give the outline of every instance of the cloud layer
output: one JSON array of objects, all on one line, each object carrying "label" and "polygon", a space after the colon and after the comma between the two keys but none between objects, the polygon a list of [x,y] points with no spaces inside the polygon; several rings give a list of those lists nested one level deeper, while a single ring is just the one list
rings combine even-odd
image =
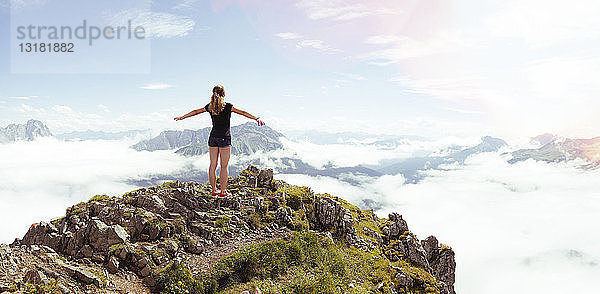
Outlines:
[{"label": "cloud layer", "polygon": [[141,178],[149,174],[170,173],[194,162],[169,152],[138,152],[127,147],[133,142],[125,141],[98,141],[64,142],[51,138],[46,138],[31,142],[22,142],[0,145],[0,179],[0,204],[0,243],[11,242],[14,238],[23,236],[31,223],[62,216],[66,208],[81,201],[85,201],[97,194],[105,194],[118,196],[137,187],[124,184],[125,180]]}]

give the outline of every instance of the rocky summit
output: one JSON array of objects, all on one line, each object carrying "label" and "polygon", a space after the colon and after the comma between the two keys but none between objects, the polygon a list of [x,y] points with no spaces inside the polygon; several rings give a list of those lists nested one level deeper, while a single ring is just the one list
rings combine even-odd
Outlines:
[{"label": "rocky summit", "polygon": [[316,194],[310,188],[291,185],[273,178],[273,171],[250,166],[236,177],[229,179],[229,187],[234,196],[228,198],[212,197],[209,184],[173,182],[133,191],[118,197],[100,195],[68,208],[64,217],[32,225],[23,238],[0,246],[0,292],[19,293],[432,293],[447,294],[454,293],[455,260],[453,250],[432,236],[420,241],[399,213],[391,213],[388,218],[379,218],[370,210],[364,210],[330,194]]}]

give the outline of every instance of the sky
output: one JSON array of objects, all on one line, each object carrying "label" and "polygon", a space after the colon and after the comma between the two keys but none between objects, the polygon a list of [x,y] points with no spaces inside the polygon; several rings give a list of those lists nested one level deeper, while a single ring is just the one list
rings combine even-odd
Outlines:
[{"label": "sky", "polygon": [[[506,138],[529,137],[548,132],[568,137],[592,137],[600,134],[598,110],[600,86],[594,79],[600,72],[600,19],[595,16],[600,5],[597,1],[581,0],[575,5],[559,1],[523,0],[447,0],[369,1],[315,0],[273,1],[245,0],[207,1],[191,0],[169,1],[105,1],[113,6],[93,9],[104,2],[83,1],[74,9],[57,0],[0,0],[0,122],[0,126],[35,118],[46,122],[54,133],[89,129],[111,131],[134,129],[198,129],[211,125],[207,116],[174,123],[172,118],[205,105],[215,84],[224,84],[229,102],[260,117],[277,130],[361,131],[371,133],[414,135],[437,137],[446,135],[469,136],[495,135]],[[141,48],[123,46],[120,53],[61,56],[58,63],[43,64],[49,57],[31,55],[15,57],[14,24],[23,11],[30,11],[28,22],[76,24],[86,19],[129,19],[146,28],[148,39]],[[30,66],[46,74],[21,73],[10,66],[20,58],[27,59]],[[96,73],[70,73],[86,56],[93,62]],[[121,73],[120,69],[139,56],[141,73]],[[99,15],[89,15],[90,11],[98,11]],[[237,117],[234,124],[245,120]],[[95,49],[103,48],[101,41]]]}]

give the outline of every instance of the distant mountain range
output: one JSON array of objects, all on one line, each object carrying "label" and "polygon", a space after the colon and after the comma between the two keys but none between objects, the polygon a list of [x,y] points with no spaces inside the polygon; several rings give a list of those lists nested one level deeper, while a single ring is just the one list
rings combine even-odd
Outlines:
[{"label": "distant mountain range", "polygon": [[415,157],[409,158],[401,162],[383,167],[377,170],[381,173],[390,175],[403,174],[407,183],[416,183],[423,179],[424,175],[420,171],[435,169],[443,169],[440,165],[456,163],[462,164],[469,156],[486,152],[496,152],[502,147],[508,144],[502,139],[486,136],[481,139],[481,143],[473,147],[463,149],[452,152],[444,156],[431,156]]},{"label": "distant mountain range", "polygon": [[511,153],[512,157],[508,162],[513,163],[530,159],[547,162],[562,162],[572,160],[578,158],[590,161],[590,164],[595,166],[600,159],[600,137],[588,139],[576,139],[564,138],[548,134],[543,134],[532,139],[533,143],[540,143],[541,147],[534,149],[521,149]]},{"label": "distant mountain range", "polygon": [[[324,176],[336,178],[354,185],[360,185],[365,178],[402,174],[406,179],[406,183],[419,183],[426,175],[423,171],[436,169],[445,171],[445,165],[456,164],[463,164],[468,157],[479,153],[496,152],[508,144],[504,140],[487,136],[481,138],[481,144],[471,147],[453,145],[434,153],[421,151],[406,159],[393,159],[385,160],[376,165],[360,165],[348,167],[337,167],[330,164],[320,168],[315,167],[298,158],[289,156],[274,157],[270,154],[266,154],[270,161],[276,162],[274,169],[276,173],[287,174],[302,174],[312,176]],[[547,162],[562,162],[579,158],[589,161],[588,168],[600,167],[600,137],[589,139],[572,139],[555,136],[551,134],[543,134],[532,138],[532,143],[541,147],[514,151],[509,153],[513,157],[508,160],[510,164],[530,159]],[[141,141],[131,147],[136,150],[141,151],[172,150],[176,153],[185,156],[197,156],[208,152],[207,143],[211,128],[207,127],[199,130],[164,131],[154,138]],[[231,127],[232,138],[232,155],[248,155],[261,151],[265,153],[283,148],[282,140],[285,136],[267,126],[258,127],[254,122]],[[419,140],[419,137],[388,136],[370,137],[366,134],[345,132],[334,134],[327,140],[327,133],[317,132],[311,136],[306,133],[298,133],[294,135],[297,140],[309,140],[312,144],[320,145],[315,140],[322,143],[326,142],[340,144],[358,144],[375,146],[379,149],[393,150],[402,144],[408,144],[406,140]],[[45,124],[37,120],[30,120],[25,124],[12,124],[0,129],[0,143],[19,141],[31,141],[40,137],[49,137],[53,135]],[[56,138],[64,140],[118,140],[126,138],[137,138],[150,135],[150,130],[135,130],[112,133],[87,130],[56,135]],[[166,175],[162,174],[151,175],[144,179],[130,180],[142,186],[158,184],[165,180],[207,181],[206,170],[196,170],[192,167],[187,167],[179,173]],[[254,158],[230,166],[230,174],[235,175],[249,164],[263,165],[262,159]]]},{"label": "distant mountain range", "polygon": [[353,142],[367,142],[371,144],[396,146],[400,140],[426,140],[426,138],[418,136],[408,135],[401,136],[395,135],[375,135],[363,132],[327,132],[315,130],[306,130],[304,131],[292,131],[286,132],[287,137],[295,141],[307,141],[316,144],[337,144]]},{"label": "distant mountain range", "polygon": [[[208,152],[208,138],[210,134],[211,128],[207,127],[199,130],[169,131],[163,131],[157,137],[139,142],[131,147],[138,151],[172,150],[176,149],[176,153],[186,156],[191,156],[200,155]],[[240,125],[231,127],[232,143],[232,154],[237,155],[244,154],[248,155],[261,150],[266,152],[282,148],[284,148],[279,139],[283,135],[267,126],[257,126],[256,123],[250,122]]]},{"label": "distant mountain range", "polygon": [[18,141],[32,141],[37,138],[42,137],[48,137],[52,136],[52,134],[46,125],[45,125],[40,121],[31,119],[24,124],[11,124],[4,128],[0,128],[0,143],[6,143]]},{"label": "distant mountain range", "polygon": [[120,140],[124,139],[142,137],[150,137],[152,132],[148,129],[149,130],[132,130],[117,132],[109,132],[88,130],[86,131],[76,131],[68,133],[58,134],[54,136],[57,138],[63,140]]}]

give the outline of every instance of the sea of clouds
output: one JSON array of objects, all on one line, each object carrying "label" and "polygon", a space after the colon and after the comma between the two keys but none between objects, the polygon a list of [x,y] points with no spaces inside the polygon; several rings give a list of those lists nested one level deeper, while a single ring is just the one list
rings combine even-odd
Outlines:
[{"label": "sea of clouds", "polygon": [[[376,200],[382,206],[376,213],[382,217],[393,211],[401,213],[414,233],[422,239],[432,234],[455,249],[457,261],[456,282],[457,293],[586,293],[595,289],[595,277],[600,276],[600,234],[596,233],[600,220],[597,215],[600,210],[600,171],[578,169],[579,162],[552,164],[528,161],[509,165],[502,151],[495,153],[484,153],[469,158],[464,165],[446,166],[447,171],[431,170],[426,172],[428,176],[417,184],[405,184],[403,175],[388,175],[374,178],[350,176],[360,185],[353,185],[339,179],[292,174],[279,174],[275,176],[293,184],[309,186],[319,193],[330,193],[356,203],[364,199]],[[208,164],[208,155],[188,159],[170,151],[140,152],[128,148],[134,141],[61,141],[49,137],[32,142],[22,142],[0,145],[0,242],[9,243],[25,234],[30,224],[62,216],[66,208],[98,194],[117,196],[139,187],[127,183],[156,174],[169,174],[192,168],[205,170]],[[298,158],[318,168],[331,164],[335,166],[373,165],[382,160],[396,159],[443,149],[453,145],[473,145],[479,143],[471,139],[447,139],[427,141],[406,140],[394,147],[376,147],[366,143],[317,145],[307,142],[284,140],[284,150],[232,158],[232,164],[254,159],[267,166],[277,165],[279,156]]]},{"label": "sea of clouds", "polygon": [[63,141],[52,138],[42,138],[32,142],[18,142],[0,145],[0,243],[10,243],[17,237],[22,237],[32,223],[63,216],[66,208],[97,195],[119,196],[128,191],[139,188],[126,183],[130,180],[143,179],[152,174],[168,174],[192,165],[205,166],[204,162],[208,162],[208,158],[202,157],[192,159],[179,156],[170,151],[148,152],[138,152],[127,147],[135,142],[130,140],[116,141]]}]

